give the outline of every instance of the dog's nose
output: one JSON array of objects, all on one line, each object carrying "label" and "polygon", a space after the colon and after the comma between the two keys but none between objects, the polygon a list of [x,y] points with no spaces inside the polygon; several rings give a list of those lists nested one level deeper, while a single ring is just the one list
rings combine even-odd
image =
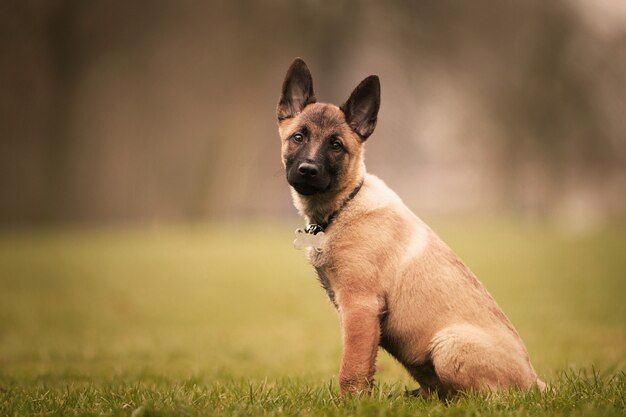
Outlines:
[{"label": "dog's nose", "polygon": [[311,163],[305,162],[301,164],[300,164],[298,168],[298,172],[302,175],[306,177],[314,177],[318,175],[319,171],[317,166]]}]

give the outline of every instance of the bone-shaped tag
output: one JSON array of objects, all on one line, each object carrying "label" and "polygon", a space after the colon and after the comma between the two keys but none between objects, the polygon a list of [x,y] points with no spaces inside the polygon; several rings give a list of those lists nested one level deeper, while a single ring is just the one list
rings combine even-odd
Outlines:
[{"label": "bone-shaped tag", "polygon": [[325,236],[324,232],[320,231],[315,234],[311,232],[307,232],[302,229],[297,229],[295,232],[296,239],[293,242],[294,247],[299,250],[309,247],[313,248],[320,253],[322,251],[322,247],[325,241]]}]

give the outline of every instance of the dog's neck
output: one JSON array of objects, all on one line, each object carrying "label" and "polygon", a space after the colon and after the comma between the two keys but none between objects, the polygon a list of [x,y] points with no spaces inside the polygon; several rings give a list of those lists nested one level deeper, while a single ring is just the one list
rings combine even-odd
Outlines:
[{"label": "dog's neck", "polygon": [[294,204],[299,212],[306,220],[307,224],[328,225],[334,216],[342,209],[346,202],[355,196],[363,184],[365,176],[365,171],[363,168],[362,172],[351,181],[347,182],[341,189],[313,195],[309,196],[299,194],[292,188],[292,193]]}]

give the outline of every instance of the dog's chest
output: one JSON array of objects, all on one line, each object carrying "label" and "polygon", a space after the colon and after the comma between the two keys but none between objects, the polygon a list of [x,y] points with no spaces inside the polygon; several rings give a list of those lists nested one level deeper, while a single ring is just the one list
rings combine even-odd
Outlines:
[{"label": "dog's chest", "polygon": [[336,308],[338,307],[335,298],[335,293],[332,287],[331,282],[327,273],[326,273],[324,268],[316,268],[315,269],[320,283],[322,287],[326,292],[330,300]]},{"label": "dog's chest", "polygon": [[329,270],[329,265],[332,264],[327,254],[313,250],[309,250],[309,260],[311,264],[315,269],[319,281],[322,287],[326,292],[330,300],[336,308],[335,294],[332,283],[332,275]]}]

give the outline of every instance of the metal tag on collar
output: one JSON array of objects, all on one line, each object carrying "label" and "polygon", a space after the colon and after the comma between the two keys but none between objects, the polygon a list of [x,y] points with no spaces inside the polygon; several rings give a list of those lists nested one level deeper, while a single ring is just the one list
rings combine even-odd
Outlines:
[{"label": "metal tag on collar", "polygon": [[309,247],[314,249],[318,252],[321,252],[324,243],[326,238],[325,237],[324,229],[318,224],[308,224],[303,231],[303,229],[297,229],[295,232],[296,239],[293,242],[294,247],[299,250],[304,249]]}]

